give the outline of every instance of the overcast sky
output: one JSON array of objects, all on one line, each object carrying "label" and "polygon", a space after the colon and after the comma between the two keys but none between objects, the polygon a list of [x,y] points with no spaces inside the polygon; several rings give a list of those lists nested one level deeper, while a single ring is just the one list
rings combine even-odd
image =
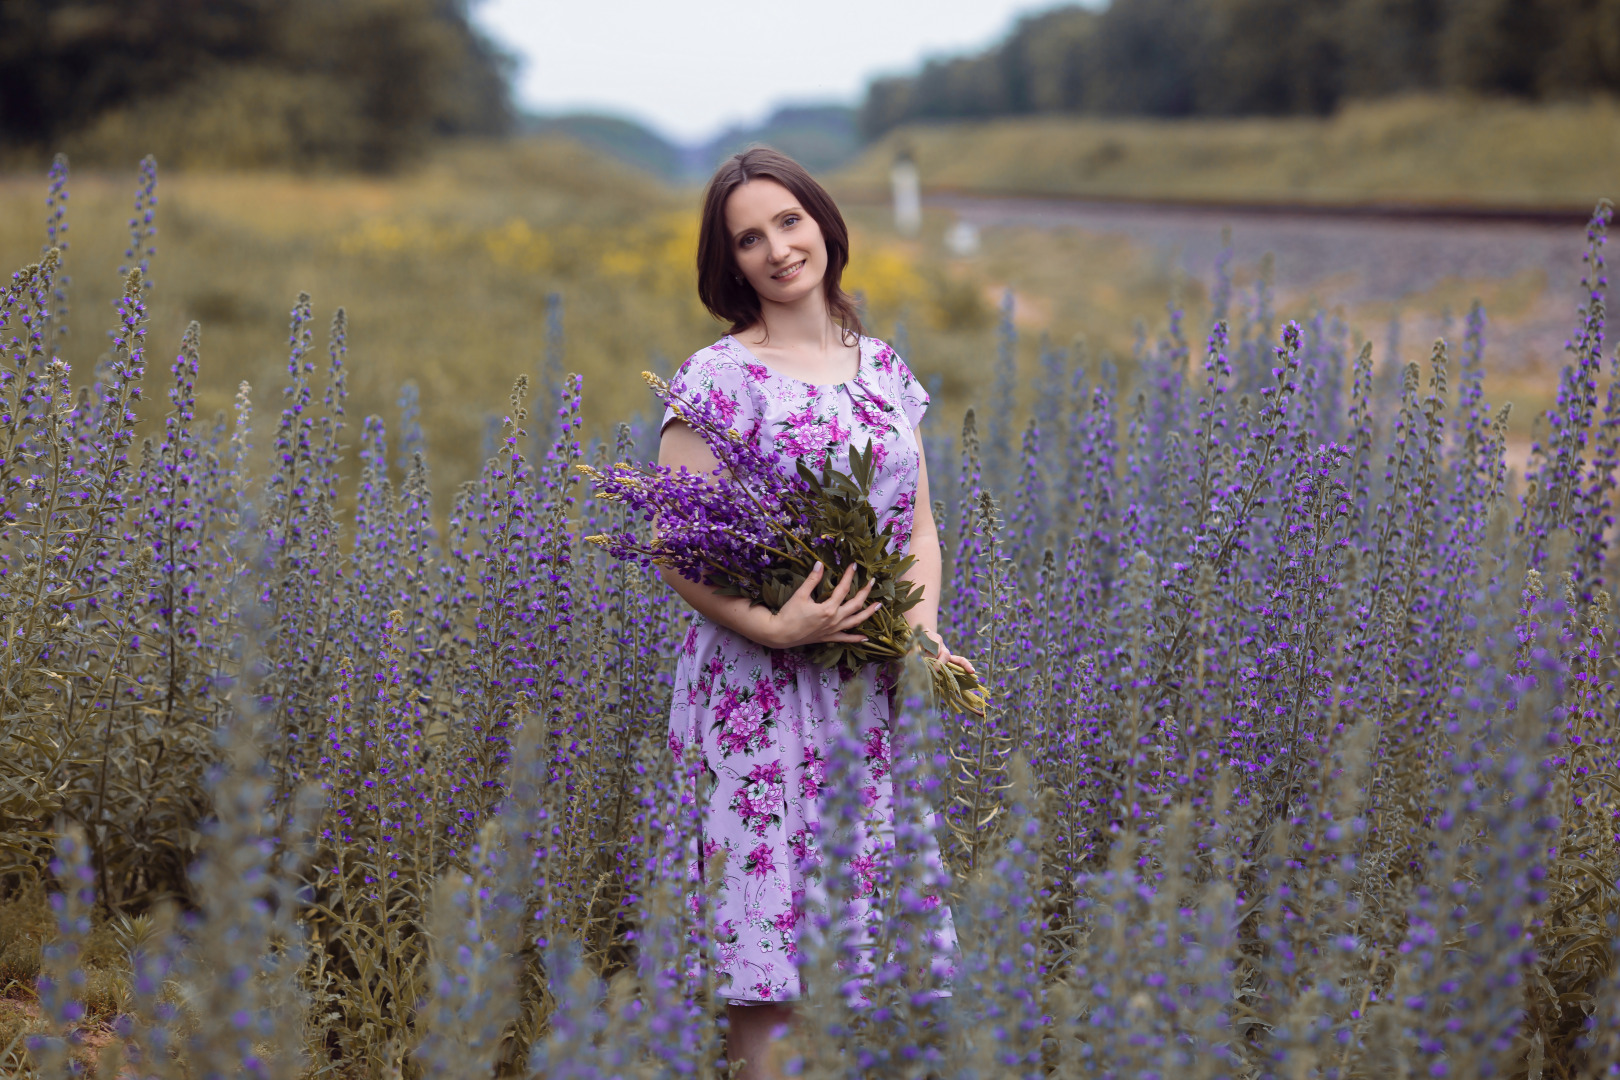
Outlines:
[{"label": "overcast sky", "polygon": [[1023,14],[1061,6],[1061,0],[812,0],[792,4],[774,0],[483,0],[475,6],[476,20],[523,60],[516,92],[521,105],[539,112],[590,110],[629,116],[681,141],[699,141],[732,123],[758,121],[779,103],[839,101],[855,104],[871,75],[913,71],[926,56],[974,50],[995,41]]}]

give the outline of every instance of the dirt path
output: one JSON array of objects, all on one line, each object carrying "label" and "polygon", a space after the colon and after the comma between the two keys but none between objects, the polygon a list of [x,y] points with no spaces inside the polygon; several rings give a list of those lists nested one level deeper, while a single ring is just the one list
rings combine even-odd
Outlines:
[{"label": "dirt path", "polygon": [[1176,256],[1188,274],[1207,275],[1221,247],[1222,227],[1231,227],[1235,260],[1252,264],[1269,252],[1275,256],[1277,280],[1297,289],[1332,282],[1345,302],[1394,301],[1432,288],[1448,277],[1506,280],[1529,270],[1544,270],[1554,291],[1576,282],[1585,233],[1578,222],[1554,214],[1544,218],[1402,212],[1346,212],[1300,208],[1282,209],[942,195],[929,198],[929,206],[951,210],[977,226],[1074,227],[1096,233],[1120,235],[1163,254]]}]

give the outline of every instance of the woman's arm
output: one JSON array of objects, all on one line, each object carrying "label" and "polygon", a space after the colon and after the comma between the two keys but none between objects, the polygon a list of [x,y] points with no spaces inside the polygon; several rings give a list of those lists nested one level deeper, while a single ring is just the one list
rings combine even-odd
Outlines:
[{"label": "woman's arm", "polygon": [[[827,601],[814,602],[812,592],[826,570],[819,562],[793,597],[776,613],[743,597],[719,596],[711,586],[694,582],[669,569],[660,570],[664,580],[693,608],[710,620],[769,648],[778,649],[823,642],[859,643],[866,638],[850,632],[881,607],[881,603],[866,604],[871,583],[850,596],[850,586],[854,569],[851,564]],[[658,464],[674,468],[685,467],[695,473],[713,473],[719,465],[704,441],[685,422],[673,421],[663,430]]]},{"label": "woman's arm", "polygon": [[910,551],[916,561],[905,578],[923,590],[922,600],[910,610],[909,620],[913,627],[929,636],[940,646],[940,661],[953,662],[971,672],[975,668],[965,657],[952,654],[936,631],[942,585],[942,556],[937,524],[933,512],[920,428],[914,432],[919,451],[919,472]]}]

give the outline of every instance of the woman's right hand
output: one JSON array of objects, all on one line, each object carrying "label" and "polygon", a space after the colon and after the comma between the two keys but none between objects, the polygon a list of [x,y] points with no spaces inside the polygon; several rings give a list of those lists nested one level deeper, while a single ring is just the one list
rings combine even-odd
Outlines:
[{"label": "woman's right hand", "polygon": [[866,601],[874,583],[870,582],[851,597],[850,592],[855,566],[849,566],[827,600],[818,602],[813,599],[814,590],[825,574],[824,564],[817,562],[804,582],[783,607],[770,618],[762,644],[779,649],[828,642],[858,643],[866,640],[864,636],[851,632],[882,607],[881,601],[868,605]]}]

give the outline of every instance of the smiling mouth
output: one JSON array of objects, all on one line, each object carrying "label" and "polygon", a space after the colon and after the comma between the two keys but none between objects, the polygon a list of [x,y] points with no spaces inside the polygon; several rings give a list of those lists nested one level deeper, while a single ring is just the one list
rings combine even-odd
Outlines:
[{"label": "smiling mouth", "polygon": [[789,279],[795,276],[801,270],[805,263],[805,260],[801,260],[788,267],[773,274],[772,279],[781,281]]}]

